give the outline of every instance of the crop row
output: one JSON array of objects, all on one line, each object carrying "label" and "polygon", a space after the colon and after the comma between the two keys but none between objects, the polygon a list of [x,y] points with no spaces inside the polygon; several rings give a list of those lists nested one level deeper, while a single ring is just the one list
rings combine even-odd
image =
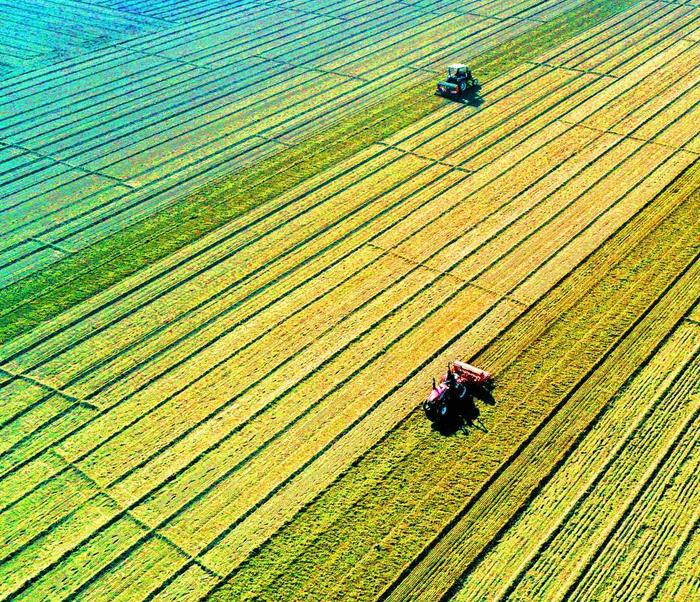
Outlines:
[{"label": "crop row", "polygon": [[[241,367],[239,358],[236,366],[237,370],[236,375],[237,378],[240,378],[240,382],[243,383],[247,382],[246,375],[240,372]],[[246,361],[252,361],[251,369],[255,369],[255,366],[259,366],[259,357],[251,356],[250,360]],[[143,400],[141,399],[138,404],[139,408],[143,409]],[[265,341],[260,341],[260,345],[262,348],[266,348]],[[95,438],[94,436],[88,438],[94,443]],[[211,389],[211,385],[204,388]],[[207,383],[202,383],[203,386]],[[198,394],[194,396],[199,397]],[[214,380],[220,380],[219,378]],[[193,394],[191,391],[189,394]],[[111,422],[114,423],[113,419]]]},{"label": "crop row", "polygon": [[[66,332],[66,334],[60,338],[65,338],[69,340],[74,344],[76,331]],[[142,298],[152,296],[152,290],[148,290],[144,291],[141,289],[139,297]],[[90,321],[85,321],[79,325],[87,331],[91,330],[91,325]],[[299,213],[298,202],[295,206],[290,207],[287,214]],[[120,311],[124,312],[124,305],[122,302],[118,307]],[[100,322],[104,323],[105,314],[100,314]],[[241,228],[245,222],[241,223],[237,223],[236,226]],[[270,227],[269,223],[265,223],[264,226],[265,228],[269,229]],[[303,198],[304,202],[308,202],[308,195]],[[185,265],[185,267],[191,269],[191,261],[189,264]],[[113,342],[115,338],[120,338],[118,337],[111,336],[111,342]],[[93,348],[90,355],[94,357],[92,354],[96,350]],[[211,286],[211,281],[210,279],[207,286]],[[354,173],[352,177],[357,177]],[[171,276],[169,273],[169,279]],[[128,305],[126,307],[128,310]],[[276,213],[279,214],[279,211]],[[55,344],[55,341],[52,342]],[[255,218],[255,216],[252,217]]]},{"label": "crop row", "polygon": [[[291,210],[284,214],[285,215],[289,214],[292,215],[299,212],[299,207],[292,207]],[[148,296],[148,293],[153,293],[150,291],[145,291],[146,294],[142,294],[145,292],[142,289],[140,296],[142,298]],[[90,329],[90,323],[88,323],[83,325],[86,330]],[[75,340],[75,333],[73,332],[69,338]],[[266,222],[265,226],[268,230],[270,226]],[[277,211],[275,215],[279,215],[279,211]],[[307,198],[304,198],[304,201],[307,202]],[[119,309],[123,312],[123,307]],[[191,267],[191,262],[189,266],[186,267]],[[242,224],[239,226],[242,227]]]},{"label": "crop row", "polygon": [[[487,595],[499,598],[520,579],[535,554],[551,554],[547,548],[555,534],[561,531],[561,522],[570,517],[574,508],[581,508],[579,500],[600,483],[602,473],[623,456],[622,449],[636,461],[650,462],[653,455],[646,459],[645,454],[651,452],[648,447],[635,448],[635,442],[658,446],[672,442],[670,434],[687,420],[687,398],[673,402],[672,391],[682,386],[675,382],[700,349],[697,329],[681,326],[651,358],[641,371],[614,397],[588,432],[523,512],[465,578],[456,600],[477,600]],[[569,558],[567,565],[559,559],[551,567],[572,569],[574,561]],[[631,477],[622,474],[618,486]],[[599,508],[587,509],[595,515]],[[667,372],[667,366],[673,366],[673,371]],[[577,516],[586,516],[577,509]],[[586,542],[590,535],[585,532]]]},{"label": "crop row", "polygon": [[[382,330],[373,328],[368,333],[369,339],[359,339],[357,346],[348,347],[347,357],[339,354],[338,358],[348,358],[352,361],[348,365],[352,378],[348,385],[338,389],[328,397],[320,400],[321,404],[310,408],[311,413],[299,414],[301,418],[297,419],[294,413],[297,410],[307,411],[296,405],[298,401],[302,402],[306,400],[316,403],[313,399],[309,399],[308,393],[317,393],[323,382],[334,382],[335,378],[332,374],[344,374],[335,370],[345,370],[345,362],[339,359],[334,366],[330,364],[329,372],[320,372],[309,389],[293,390],[290,397],[276,399],[275,383],[271,381],[264,385],[269,392],[274,403],[267,411],[257,416],[242,430],[235,432],[236,436],[226,440],[235,446],[225,450],[231,451],[233,459],[238,458],[242,461],[240,474],[250,480],[251,486],[260,487],[260,491],[241,491],[236,483],[229,478],[214,483],[215,487],[193,503],[188,500],[181,500],[187,504],[186,511],[180,514],[178,519],[169,524],[164,532],[183,543],[189,545],[189,534],[182,535],[182,525],[187,525],[188,521],[203,525],[201,543],[193,542],[195,549],[208,541],[211,536],[216,535],[213,546],[207,542],[206,549],[205,562],[212,566],[230,567],[231,562],[240,562],[246,555],[246,550],[253,551],[264,539],[276,530],[285,516],[291,518],[299,507],[316,494],[323,485],[331,481],[347,467],[348,458],[363,453],[368,443],[381,437],[392,421],[401,420],[411,406],[406,406],[394,415],[395,407],[380,402],[391,394],[391,389],[385,390],[386,383],[373,383],[372,376],[382,364],[382,355],[378,356],[372,368],[356,374],[363,376],[356,378],[352,373],[367,357],[368,351],[381,351],[380,343]],[[474,293],[467,295],[469,288],[463,287],[460,281],[444,276],[439,276],[445,285],[439,288],[448,292],[450,286],[461,287],[465,295],[454,297],[455,301],[446,304],[438,299],[430,300],[424,309],[433,312],[421,326],[411,328],[406,335],[401,335],[400,343],[392,346],[385,356],[388,363],[388,370],[399,374],[400,383],[413,376],[411,369],[402,379],[401,371],[406,369],[401,360],[406,345],[425,349],[428,361],[439,354],[440,350],[428,349],[431,342],[430,333],[438,332],[440,341],[450,340],[464,330],[464,313],[474,311],[468,309],[470,303],[475,303]],[[297,459],[284,456],[289,450],[282,445],[286,437],[290,438],[298,434],[306,446],[309,465],[324,466],[323,479],[317,479],[318,475],[314,470],[307,470],[303,465],[301,473],[297,467]],[[505,300],[496,306],[506,313],[492,313],[493,319],[485,329],[487,333],[491,328],[491,335],[507,325],[512,319],[514,313],[520,313],[523,309],[517,304]],[[205,505],[201,504],[201,500],[211,500],[213,505],[235,503],[236,512],[232,512],[228,520],[234,520],[237,513],[242,519],[239,525],[226,526],[227,521],[220,521],[220,517],[208,518]],[[648,191],[653,191],[652,185],[662,186],[672,172],[682,169],[684,158],[679,154],[675,163],[671,162],[666,164],[660,169],[658,181],[652,182]],[[140,455],[142,452],[127,451],[133,443],[125,437],[121,439],[111,439],[109,445],[114,445],[116,450],[122,450],[138,462],[151,459]],[[639,197],[637,206],[633,202],[620,204],[631,213],[620,212],[615,219],[610,220],[610,229],[614,230],[615,224],[623,222],[646,202],[643,197]],[[168,438],[175,436],[178,431],[167,428],[182,428],[164,412],[160,414],[151,414],[153,419],[164,420],[174,426],[165,428],[162,443],[169,442]],[[579,134],[583,143],[596,137],[590,130],[585,133],[581,129],[555,125],[552,132],[556,133],[571,130],[574,140]],[[254,340],[254,333],[260,332],[274,325],[277,319],[273,313],[270,317],[264,316],[248,333],[249,340]],[[397,321],[401,316],[411,324],[415,323],[417,314],[410,313],[413,309],[423,311],[424,302],[422,298],[413,305],[406,307],[406,313],[396,313]],[[550,139],[543,133],[538,143],[524,150],[522,159],[528,158],[541,147],[546,149]],[[97,578],[84,587],[81,592],[90,592],[106,582],[107,574],[101,569]],[[144,488],[146,471],[132,473],[138,477],[130,483],[138,485],[136,490],[139,496],[148,490]],[[372,322],[362,322],[372,314],[358,314],[342,323],[350,326],[354,323],[356,328]],[[199,579],[196,564],[188,564],[182,570],[181,578]],[[375,287],[378,283],[378,277],[369,267],[367,272],[358,272],[360,278],[370,278],[366,284]],[[290,324],[296,323],[296,329],[302,336],[312,338],[305,328],[300,314]],[[474,336],[471,345],[476,346],[480,342],[478,328],[486,318],[479,318],[470,334]],[[124,575],[129,571],[129,553],[118,561],[119,572]],[[245,461],[245,455],[251,449],[256,450],[261,443],[267,440],[270,436],[274,437],[249,461]],[[138,543],[134,550],[137,555],[143,549],[150,550],[150,535]],[[281,431],[276,412],[290,412],[282,419],[292,426]],[[173,494],[177,494],[177,480],[172,480],[173,485],[164,491],[163,501]],[[489,293],[481,293],[485,309],[494,303],[494,296]],[[189,425],[196,426],[201,417],[182,415],[183,420]],[[159,521],[163,513],[158,509],[160,503],[154,498],[148,501],[157,510],[154,514]],[[384,265],[386,269],[400,269],[405,263],[395,259],[395,266],[390,262]],[[323,432],[316,433],[309,428],[319,421],[326,426]],[[253,373],[253,368],[260,365],[259,357],[250,355],[250,372]],[[220,406],[218,401],[214,401],[213,405],[201,409],[206,412],[216,411]],[[180,571],[181,561],[170,563],[168,571]],[[502,201],[507,202],[511,195],[523,191],[515,187],[513,191],[503,196]],[[367,417],[374,423],[369,432],[359,428],[359,425],[367,426]],[[221,465],[221,459],[216,459],[215,450],[210,457],[214,467]],[[368,257],[384,256],[384,248],[373,251]],[[299,359],[298,376],[304,376],[303,360]],[[531,176],[536,182],[549,174],[536,173]],[[274,457],[278,451],[282,454],[279,466],[275,466]],[[356,386],[363,392],[364,398],[359,398],[353,393]],[[422,277],[429,277],[429,271],[419,268],[416,273],[420,273]],[[670,151],[658,149],[659,157],[671,155]],[[555,153],[550,156],[549,161],[558,161],[561,156]],[[339,318],[354,315],[345,308]],[[197,470],[204,468],[206,464],[191,464]],[[403,294],[399,288],[395,290],[399,302]],[[338,432],[342,435],[352,433],[352,438],[337,437]],[[246,449],[245,441],[255,442],[250,449]],[[520,185],[529,186],[533,182],[524,179]],[[244,405],[243,410],[238,419],[247,418]],[[516,234],[512,240],[516,241],[525,232],[524,228],[521,234]],[[357,330],[350,330],[347,336],[356,336]],[[163,465],[165,469],[164,475],[168,476],[167,460]],[[392,329],[394,322],[388,321],[385,326]],[[450,238],[461,235],[461,232],[452,232]],[[413,395],[403,403],[415,402]],[[549,253],[556,252],[556,246],[544,252]],[[577,255],[569,245],[573,259]],[[251,395],[248,405],[257,399]],[[288,477],[290,471],[295,480],[290,481]],[[50,571],[45,574],[48,579],[54,573]],[[424,281],[418,280],[417,284],[424,287]],[[604,230],[601,236],[605,236],[611,230]],[[319,307],[331,304],[321,301]],[[494,254],[494,260],[501,258],[499,254]],[[285,334],[281,331],[273,336],[282,336]],[[278,497],[273,494],[280,492],[285,494]],[[281,312],[277,316],[281,319],[285,314]],[[121,470],[116,466],[107,470]],[[74,554],[70,553],[65,559],[72,558]],[[232,556],[232,550],[237,550],[236,556]],[[630,167],[630,173],[634,175],[634,168]],[[662,177],[661,175],[666,169],[670,170]],[[223,429],[218,433],[225,434],[227,430]],[[107,475],[106,482],[114,477]],[[509,252],[509,247],[504,247],[504,252]],[[339,448],[348,453],[338,453]],[[412,225],[408,231],[416,231]],[[256,439],[246,439],[250,436],[260,438]],[[438,176],[440,170],[432,172]],[[128,486],[122,491],[129,492]],[[77,550],[82,547],[75,543]],[[559,172],[559,177],[563,177],[563,172]],[[317,319],[321,319],[324,314],[320,314]],[[293,383],[285,383],[284,388]],[[335,445],[341,440],[343,445]],[[118,481],[126,485],[128,481]],[[333,295],[332,285],[329,294]],[[401,278],[400,271],[395,274]],[[267,477],[269,472],[269,476],[266,480],[259,477]],[[379,292],[379,288],[370,290]],[[340,406],[342,414],[337,410]],[[172,552],[177,556],[180,552]],[[630,183],[635,181],[632,176]],[[608,138],[612,144],[613,138]],[[361,193],[366,196],[366,190]],[[246,508],[252,509],[252,514]],[[275,511],[282,509],[283,513]],[[179,581],[179,576],[173,583]],[[544,199],[549,195],[543,194]],[[347,442],[354,439],[352,444]],[[227,468],[235,467],[230,464]],[[566,239],[562,236],[562,243]],[[595,241],[595,236],[590,240]],[[319,251],[324,247],[318,247]]]},{"label": "crop row", "polygon": [[654,3],[631,9],[615,18],[615,25],[610,27],[607,22],[599,27],[597,31],[589,31],[579,38],[574,40],[566,50],[557,49],[555,52],[546,54],[539,59],[545,63],[559,65],[563,67],[609,74],[618,77],[622,77],[628,74],[649,56],[652,48],[662,50],[676,42],[689,32],[695,30],[698,26],[696,12],[681,5],[661,5]]},{"label": "crop row", "polygon": [[695,568],[700,557],[700,532],[698,528],[700,523],[697,519],[687,536],[680,543],[680,547],[672,565],[657,585],[652,594],[656,599],[665,600],[691,600],[700,596],[700,580],[695,573]]},{"label": "crop row", "polygon": [[[680,543],[686,539],[689,531],[700,518],[698,491],[699,445],[697,429],[691,429],[676,440],[676,444],[650,482],[646,483],[639,496],[629,508],[629,514],[620,519],[605,546],[597,551],[591,569],[594,573],[588,572],[577,582],[571,598],[576,600],[589,599],[591,594],[603,597],[615,595],[629,600],[653,590],[667,570]],[[651,532],[639,534],[645,529]],[[700,414],[696,410],[695,419]]]}]

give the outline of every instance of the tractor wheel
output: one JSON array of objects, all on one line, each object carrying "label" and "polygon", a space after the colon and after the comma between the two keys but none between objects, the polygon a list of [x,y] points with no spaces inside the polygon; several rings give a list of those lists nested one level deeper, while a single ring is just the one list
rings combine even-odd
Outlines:
[{"label": "tractor wheel", "polygon": [[426,401],[423,406],[423,408],[427,418],[432,422],[435,422],[438,418],[438,408],[436,403]]},{"label": "tractor wheel", "polygon": [[459,89],[461,93],[465,93],[467,89],[467,81],[465,80],[461,80],[459,84]]}]

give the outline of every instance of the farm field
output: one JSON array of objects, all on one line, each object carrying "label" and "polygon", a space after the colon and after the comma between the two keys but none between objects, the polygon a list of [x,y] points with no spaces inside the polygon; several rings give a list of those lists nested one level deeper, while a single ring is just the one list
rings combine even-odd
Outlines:
[{"label": "farm field", "polygon": [[[448,104],[2,345],[0,353],[0,600],[526,600],[695,599],[700,593],[699,556],[700,360],[700,9],[691,3],[639,2],[566,42],[483,83],[480,107]],[[489,46],[572,5],[560,2],[289,2],[239,2],[236,11],[262,29],[248,38],[224,2],[122,2],[117,10],[158,29],[68,61],[65,86],[73,86],[69,112],[28,93],[0,127],[34,136],[55,166],[82,173],[77,189],[100,201],[38,195],[7,208],[27,223],[4,240],[17,267],[26,241],[53,253],[78,248],[158,207],[160,192],[201,182],[250,151],[252,159],[330,121],[334,113],[361,109],[361,89],[381,89],[388,74],[407,82],[418,76],[407,61],[429,72],[476,45]],[[241,80],[229,61],[250,75],[269,58],[293,72],[300,93],[192,106],[168,128],[135,118],[126,96],[109,96],[110,79],[136,56],[144,78],[199,71],[212,88]],[[419,407],[432,381],[454,357],[472,362],[496,374],[495,402],[478,401],[479,420],[449,436],[432,429]],[[123,116],[88,115],[96,100],[126,103]],[[14,169],[36,152],[10,141],[5,147]],[[319,79],[340,98],[303,94],[304,82]],[[36,70],[9,77],[33,87],[50,73]],[[161,121],[174,100],[157,84]],[[268,111],[280,112],[270,133],[245,128],[267,127]],[[461,41],[440,46],[444,25]]]},{"label": "farm field", "polygon": [[[22,0],[16,5],[0,7],[3,57],[10,69],[0,85],[0,209],[3,228],[0,243],[0,283],[8,285],[156,212],[180,196],[219,176],[291,147],[308,134],[403,89],[432,78],[455,56],[480,53],[580,4],[584,0],[510,1],[498,5],[482,0],[463,3],[335,0],[268,2],[250,0],[198,2],[160,1],[87,4],[71,0],[62,14],[61,4],[52,0]],[[23,41],[16,38],[18,28],[24,31]]]}]

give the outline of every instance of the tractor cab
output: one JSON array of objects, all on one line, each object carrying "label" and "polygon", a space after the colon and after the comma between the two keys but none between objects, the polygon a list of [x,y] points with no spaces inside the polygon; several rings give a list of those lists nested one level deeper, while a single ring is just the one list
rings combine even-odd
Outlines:
[{"label": "tractor cab", "polygon": [[437,93],[444,96],[453,97],[461,97],[469,91],[478,86],[478,82],[474,77],[470,69],[465,64],[452,64],[447,67],[447,78],[443,81],[438,82],[437,87]]},{"label": "tractor cab", "polygon": [[469,76],[470,72],[466,65],[460,64],[454,64],[448,66],[447,71],[448,77],[448,81],[452,79],[455,81],[459,78],[465,78]]}]

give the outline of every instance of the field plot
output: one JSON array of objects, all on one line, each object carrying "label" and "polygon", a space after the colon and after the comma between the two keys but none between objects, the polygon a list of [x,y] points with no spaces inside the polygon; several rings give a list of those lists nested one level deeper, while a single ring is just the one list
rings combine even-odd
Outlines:
[{"label": "field plot", "polygon": [[166,23],[149,17],[115,9],[107,3],[101,7],[84,3],[79,0],[63,0],[59,3],[51,0],[19,0],[11,3],[3,3],[0,9],[0,66],[4,68],[4,75],[40,68],[45,65],[88,53],[132,36],[156,32]]},{"label": "field plot", "polygon": [[[100,5],[71,2],[65,10],[51,0],[38,0],[0,9],[8,34],[2,43],[14,44],[11,33],[42,14],[45,31],[25,37],[38,47],[13,49],[28,56],[27,65],[3,81],[0,94],[0,172],[9,174],[0,181],[2,236],[0,243],[0,283],[6,286],[152,214],[211,180],[296,144],[300,139],[392,94],[436,76],[455,55],[478,54],[582,3],[583,0],[551,0],[546,7],[534,0],[507,3],[487,17],[476,10],[492,2],[411,4],[388,0],[358,3],[347,0],[316,2],[154,2],[120,3],[115,10],[106,1]],[[59,64],[42,55],[48,42],[67,47]]]},{"label": "field plot", "polygon": [[[700,166],[697,144],[700,11],[687,4],[642,2],[573,40],[486,83],[480,110],[446,107],[284,193],[0,348],[0,600],[346,600],[623,599],[692,597],[699,584],[687,574],[697,561],[700,380]],[[399,63],[439,38],[448,20],[488,38],[475,15],[491,28],[543,19],[558,3],[448,1],[377,4],[291,0],[280,4],[244,2],[246,18],[263,22],[275,15],[277,29],[254,40],[216,18],[230,10],[223,2],[122,4],[127,13],[197,25],[132,39],[102,59],[128,65],[134,51],[185,81],[191,68],[202,86],[222,87],[226,57],[246,57],[249,70],[273,58],[303,81],[320,78],[336,91],[381,84],[381,60],[355,41],[377,34],[374,44],[398,44],[395,73],[408,77]],[[145,171],[140,157],[178,159],[177,138],[228,149],[251,140],[223,117],[235,105],[247,121],[267,110],[239,100],[214,108],[201,105],[185,121],[171,117],[172,138],[145,119],[135,122],[144,136],[103,143],[111,126],[96,116],[55,113],[55,132],[33,131],[67,166],[80,155],[86,190],[103,204],[116,187],[147,188],[174,176],[155,162]],[[479,402],[479,421],[449,436],[432,429],[419,407],[432,378],[455,356],[476,362],[497,375],[495,403]],[[300,91],[294,106],[276,107],[288,124],[303,124],[304,102],[327,104]],[[433,27],[416,31],[408,14],[428,15]],[[327,47],[300,42],[309,32],[325,32]],[[24,166],[24,152],[10,144],[6,158]],[[128,110],[113,125],[126,131],[135,123]],[[390,22],[405,38],[381,37]],[[278,42],[289,19],[289,48]],[[156,137],[164,149],[147,156]],[[212,114],[222,118],[218,142]],[[123,144],[133,155],[110,155]],[[76,99],[87,92],[74,80]],[[27,128],[18,116],[8,127]]]}]

